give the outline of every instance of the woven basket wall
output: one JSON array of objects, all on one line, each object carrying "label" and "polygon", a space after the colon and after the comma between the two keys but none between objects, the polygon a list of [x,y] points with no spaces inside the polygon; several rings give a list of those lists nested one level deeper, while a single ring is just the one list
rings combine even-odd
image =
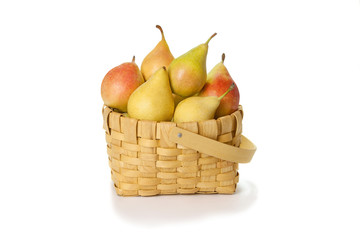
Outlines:
[{"label": "woven basket wall", "polygon": [[223,143],[238,147],[241,141],[243,111],[241,106],[233,114],[216,119],[199,122],[181,123],[147,121],[130,118],[105,106],[103,109],[104,127],[106,134],[107,150],[112,179],[118,195],[127,196],[147,196],[163,194],[174,194],[215,193],[230,194],[235,192],[238,176],[238,163],[226,161],[180,145],[170,140],[169,135],[170,130],[175,126]]}]

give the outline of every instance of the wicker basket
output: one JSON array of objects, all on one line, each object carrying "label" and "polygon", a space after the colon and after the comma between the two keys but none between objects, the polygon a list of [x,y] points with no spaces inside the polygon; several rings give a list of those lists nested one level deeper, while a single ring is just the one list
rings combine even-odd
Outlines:
[{"label": "wicker basket", "polygon": [[180,123],[147,121],[130,118],[112,110],[111,108],[104,106],[103,110],[104,126],[106,133],[107,150],[112,179],[118,195],[127,196],[149,196],[163,194],[175,194],[214,193],[230,194],[235,192],[239,176],[237,171],[239,163],[246,163],[250,161],[257,147],[241,134],[243,113],[242,107],[232,114],[216,119],[199,122]]}]

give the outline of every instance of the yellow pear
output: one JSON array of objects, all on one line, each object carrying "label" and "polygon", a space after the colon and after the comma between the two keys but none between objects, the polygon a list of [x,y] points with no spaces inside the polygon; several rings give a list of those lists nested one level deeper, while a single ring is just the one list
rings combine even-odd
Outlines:
[{"label": "yellow pear", "polygon": [[128,113],[130,117],[135,118],[142,120],[163,121],[169,121],[172,119],[174,111],[174,101],[171,90],[169,81],[168,74],[165,67],[162,67],[155,72],[147,81],[136,89],[132,94],[129,99],[127,107]]},{"label": "yellow pear", "polygon": [[182,122],[186,122],[201,121],[213,119],[216,111],[220,103],[221,99],[235,87],[233,83],[228,90],[220,97],[212,96],[207,96],[203,97],[197,96],[190,97],[185,99],[178,104],[175,110],[174,117],[174,122],[178,123]]},{"label": "yellow pear", "polygon": [[174,58],[165,39],[163,31],[161,27],[162,26],[156,25],[156,26],[160,31],[162,35],[162,39],[159,42],[155,47],[144,59],[141,66],[141,71],[146,81],[147,80],[151,77],[152,73],[153,74],[160,68],[164,66],[165,66],[167,69],[170,64]]}]

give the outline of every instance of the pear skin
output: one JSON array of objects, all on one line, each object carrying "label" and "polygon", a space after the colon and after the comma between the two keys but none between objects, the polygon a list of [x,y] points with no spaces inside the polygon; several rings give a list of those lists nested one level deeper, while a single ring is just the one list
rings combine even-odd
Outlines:
[{"label": "pear skin", "polygon": [[233,83],[223,95],[219,97],[213,96],[207,96],[203,97],[197,96],[190,97],[185,99],[179,103],[175,110],[174,117],[174,122],[178,123],[182,122],[186,122],[201,121],[213,119],[215,115],[217,109],[220,104],[221,99],[227,95],[231,91],[232,91],[235,85]]},{"label": "pear skin", "polygon": [[175,111],[174,116],[174,122],[178,123],[182,122],[186,122],[201,121],[212,119],[214,118],[215,112],[220,103],[217,97],[213,96],[203,97],[196,96],[190,97],[185,99],[178,104]]},{"label": "pear skin", "polygon": [[193,95],[199,92],[203,87],[206,81],[207,76],[206,65],[206,61],[208,49],[208,44],[211,39],[217,34],[215,33],[204,43],[197,46],[186,53],[175,59],[171,63],[168,70],[169,74],[170,82],[173,93],[174,93],[182,97],[188,97]]},{"label": "pear skin", "polygon": [[173,60],[174,58],[165,39],[165,37],[162,29],[161,26],[157,25],[156,26],[160,31],[162,35],[162,38],[155,47],[144,59],[141,65],[141,71],[145,79],[146,80],[147,80],[160,68],[164,66],[167,68]]},{"label": "pear skin", "polygon": [[130,117],[135,118],[142,120],[161,121],[169,121],[173,118],[174,108],[174,101],[171,90],[169,82],[168,74],[164,66],[155,72],[148,80],[134,91],[130,97],[128,103],[127,109]]},{"label": "pear skin", "polygon": [[235,84],[234,90],[230,92],[222,99],[221,98],[220,104],[215,114],[215,118],[218,118],[222,116],[228,115],[234,112],[238,109],[240,98],[239,90],[234,81],[230,75],[228,70],[224,64],[225,54],[222,54],[222,61],[213,67],[213,68],[208,74],[206,83],[199,95],[200,96],[219,96],[228,89],[231,84]]},{"label": "pear skin", "polygon": [[135,61],[135,57],[134,55],[132,62],[124,63],[110,70],[105,76],[102,82],[101,89],[101,96],[103,100],[105,105],[117,109],[121,112],[126,112],[128,100],[130,96],[140,85],[144,83],[143,77]]}]

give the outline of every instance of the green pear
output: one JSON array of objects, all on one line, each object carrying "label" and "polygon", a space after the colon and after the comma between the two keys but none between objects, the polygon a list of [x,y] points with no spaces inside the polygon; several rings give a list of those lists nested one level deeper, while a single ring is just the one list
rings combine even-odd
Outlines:
[{"label": "green pear", "polygon": [[197,93],[202,89],[205,84],[207,76],[206,65],[206,61],[208,49],[208,43],[216,34],[215,32],[206,42],[192,49],[186,53],[175,59],[171,63],[168,70],[169,74],[170,82],[173,93],[174,93],[182,97],[188,97],[193,95]]},{"label": "green pear", "polygon": [[127,107],[128,113],[130,117],[135,118],[142,120],[163,121],[169,121],[172,119],[174,111],[174,101],[171,90],[169,81],[168,74],[165,67],[162,67],[155,72],[147,81],[136,89],[131,95],[129,99]]},{"label": "green pear", "polygon": [[141,71],[143,75],[145,80],[148,80],[151,76],[153,74],[160,68],[164,66],[165,66],[167,69],[170,64],[174,58],[165,39],[163,31],[161,27],[162,26],[156,25],[156,27],[160,30],[162,37],[162,38],[155,47],[144,59],[141,66]]},{"label": "green pear", "polygon": [[232,90],[235,86],[233,83],[228,90],[220,97],[212,96],[207,96],[203,97],[197,96],[190,97],[185,99],[179,103],[175,110],[174,117],[174,122],[178,123],[182,122],[186,122],[201,121],[213,119],[216,111],[219,105],[222,98]]}]

